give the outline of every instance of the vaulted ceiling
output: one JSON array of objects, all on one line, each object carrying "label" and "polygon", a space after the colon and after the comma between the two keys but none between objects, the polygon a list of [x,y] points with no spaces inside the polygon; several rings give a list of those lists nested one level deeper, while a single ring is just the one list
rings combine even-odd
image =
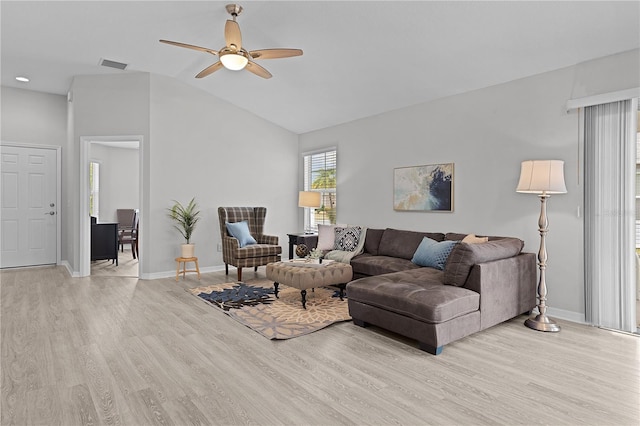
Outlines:
[{"label": "vaulted ceiling", "polygon": [[[245,71],[234,72],[224,69],[200,80],[193,76],[217,60],[217,56],[158,43],[158,39],[167,39],[217,49],[224,46],[224,23],[229,18],[223,1],[5,1],[0,2],[1,26],[1,85],[65,95],[74,75],[100,74],[145,71],[177,78],[294,132],[303,133],[395,109],[509,81],[640,47],[640,1],[501,2],[365,1],[241,1],[244,10],[238,19],[246,49],[289,47],[304,49],[304,56],[258,62],[274,75],[268,81]],[[125,72],[99,66],[101,58],[129,64]],[[19,75],[30,77],[30,83],[19,83],[14,78]]]}]

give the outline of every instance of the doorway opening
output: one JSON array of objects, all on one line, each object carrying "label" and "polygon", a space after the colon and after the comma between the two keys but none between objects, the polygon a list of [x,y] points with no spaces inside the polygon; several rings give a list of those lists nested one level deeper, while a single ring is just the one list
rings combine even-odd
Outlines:
[{"label": "doorway opening", "polygon": [[[142,136],[119,136],[115,137],[81,137],[80,210],[81,243],[80,258],[80,276],[107,276],[140,278],[142,271],[142,244],[137,240],[143,223],[142,192]],[[133,224],[123,223],[121,211],[134,211],[139,225],[133,233]],[[100,244],[100,250],[107,250],[108,255],[103,253],[99,256],[92,255],[92,244],[94,249]],[[96,226],[109,229],[108,236],[104,238],[104,229],[97,229]],[[99,234],[101,241],[94,241]],[[92,239],[92,229],[96,232]]]}]

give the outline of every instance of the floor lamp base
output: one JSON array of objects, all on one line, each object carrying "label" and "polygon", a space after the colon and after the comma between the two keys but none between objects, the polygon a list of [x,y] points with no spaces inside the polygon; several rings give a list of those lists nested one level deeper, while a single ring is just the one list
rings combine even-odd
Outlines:
[{"label": "floor lamp base", "polygon": [[524,324],[528,327],[535,330],[539,331],[548,332],[560,332],[560,326],[555,323],[555,322],[544,315],[538,314],[537,316],[528,318]]}]

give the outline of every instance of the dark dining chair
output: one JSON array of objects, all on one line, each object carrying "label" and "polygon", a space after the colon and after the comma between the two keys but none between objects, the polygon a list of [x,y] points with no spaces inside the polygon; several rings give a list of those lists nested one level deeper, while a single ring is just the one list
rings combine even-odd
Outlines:
[{"label": "dark dining chair", "polygon": [[139,216],[137,213],[135,216],[133,228],[130,232],[124,232],[120,234],[120,238],[119,243],[123,246],[128,243],[131,244],[131,249],[134,260],[139,258],[138,244],[139,234]]},{"label": "dark dining chair", "polygon": [[[121,251],[124,251],[124,243],[132,243],[132,253],[134,250],[133,246],[134,238],[134,234],[136,231],[138,219],[138,209],[117,209],[116,213],[118,225],[118,241]],[[134,252],[134,258],[137,256]]]}]

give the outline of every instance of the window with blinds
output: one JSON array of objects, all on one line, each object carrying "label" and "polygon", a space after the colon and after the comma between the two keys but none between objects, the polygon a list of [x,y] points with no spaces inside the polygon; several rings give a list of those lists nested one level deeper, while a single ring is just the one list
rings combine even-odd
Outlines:
[{"label": "window with blinds", "polygon": [[90,189],[89,204],[89,214],[94,217],[99,218],[99,209],[100,201],[99,203],[100,185],[100,175],[99,170],[100,164],[97,162],[90,162],[89,167],[89,185]]},{"label": "window with blinds", "polygon": [[321,207],[317,209],[304,208],[304,213],[305,229],[310,229],[317,230],[317,224],[336,224],[336,186],[337,182],[336,177],[337,153],[335,149],[325,151],[312,153],[304,155],[304,191],[316,191],[321,193]]}]

